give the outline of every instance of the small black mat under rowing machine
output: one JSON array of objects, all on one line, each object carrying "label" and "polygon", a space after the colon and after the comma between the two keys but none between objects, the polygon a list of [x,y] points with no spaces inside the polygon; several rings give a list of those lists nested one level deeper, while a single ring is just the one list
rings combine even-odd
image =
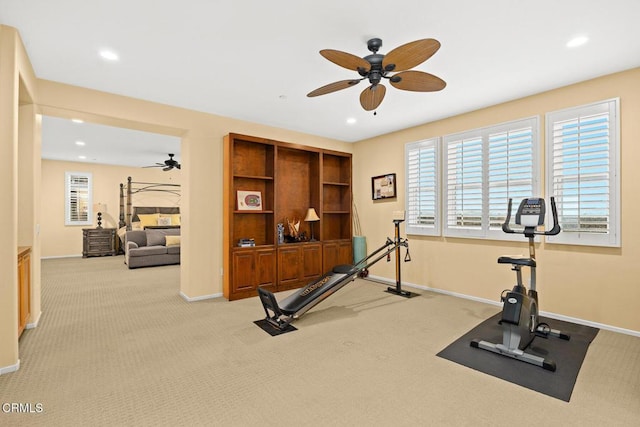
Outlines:
[{"label": "small black mat under rowing machine", "polygon": [[280,329],[276,327],[270,323],[265,319],[254,321],[255,324],[266,332],[270,334],[271,336],[275,336],[290,332],[297,330],[298,329],[289,324],[284,330]]},{"label": "small black mat under rowing machine", "polygon": [[502,328],[498,323],[502,313],[498,313],[477,326],[441,351],[438,356],[482,372],[564,401],[569,401],[580,369],[589,346],[600,329],[557,320],[539,317],[540,322],[548,323],[551,328],[560,330],[572,338],[568,341],[552,337],[546,339],[537,336],[526,351],[550,358],[555,361],[557,368],[555,372],[548,371],[540,367],[484,350],[470,347],[471,340],[476,338],[495,343],[502,343]]}]

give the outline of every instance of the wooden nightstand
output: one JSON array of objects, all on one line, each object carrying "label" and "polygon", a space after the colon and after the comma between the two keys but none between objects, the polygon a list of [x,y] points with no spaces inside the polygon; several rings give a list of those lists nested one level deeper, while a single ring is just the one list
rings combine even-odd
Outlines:
[{"label": "wooden nightstand", "polygon": [[83,258],[94,256],[114,256],[117,254],[116,237],[116,228],[93,228],[89,229],[83,229]]}]

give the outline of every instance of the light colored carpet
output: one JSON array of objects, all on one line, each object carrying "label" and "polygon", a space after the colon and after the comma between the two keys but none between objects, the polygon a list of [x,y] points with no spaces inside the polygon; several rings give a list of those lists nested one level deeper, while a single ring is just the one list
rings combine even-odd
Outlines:
[{"label": "light colored carpet", "polygon": [[298,331],[273,338],[252,323],[264,315],[257,297],[234,302],[219,299],[188,303],[178,296],[179,268],[174,266],[127,270],[120,257],[100,258],[44,260],[42,264],[43,284],[43,314],[38,328],[26,331],[20,341],[21,370],[0,377],[0,402],[42,403],[42,414],[8,414],[0,411],[0,425],[23,426],[174,426],[178,425],[249,426],[370,426],[462,425],[521,426],[637,426],[640,419],[640,339],[602,330],[589,349],[569,404],[439,358],[436,353],[496,311],[497,307],[428,292],[409,300],[383,292],[385,286],[358,279],[295,322]]}]

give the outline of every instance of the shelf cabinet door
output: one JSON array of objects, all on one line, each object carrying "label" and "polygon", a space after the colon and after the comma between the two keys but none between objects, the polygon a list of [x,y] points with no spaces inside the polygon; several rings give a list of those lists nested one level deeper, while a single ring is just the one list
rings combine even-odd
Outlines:
[{"label": "shelf cabinet door", "polygon": [[300,270],[301,248],[298,246],[291,246],[285,247],[278,248],[278,283],[282,290],[294,287],[300,281]]},{"label": "shelf cabinet door", "polygon": [[273,290],[269,288],[275,288],[276,282],[276,260],[275,251],[272,249],[260,249],[255,251],[255,260],[256,270],[255,275],[257,287],[262,287]]},{"label": "shelf cabinet door", "polygon": [[233,252],[233,292],[239,292],[251,290],[255,288],[255,262],[254,264],[255,255],[254,251],[250,250],[246,251]]},{"label": "shelf cabinet door", "polygon": [[321,276],[323,272],[322,253],[321,246],[320,244],[304,245],[302,251],[302,275],[301,279],[306,283]]},{"label": "shelf cabinet door", "polygon": [[323,251],[324,271],[330,271],[334,266],[344,264],[353,264],[352,247],[351,241],[345,241],[339,241],[323,242]]},{"label": "shelf cabinet door", "polygon": [[306,243],[304,244],[293,244],[290,246],[279,247],[278,252],[278,290],[280,291],[302,286],[322,275],[322,252],[320,243]]},{"label": "shelf cabinet door", "polygon": [[233,251],[232,260],[232,286],[230,298],[242,297],[242,298],[255,295],[258,287],[275,288],[276,278],[276,263],[275,250],[272,248],[247,248],[245,249]]}]

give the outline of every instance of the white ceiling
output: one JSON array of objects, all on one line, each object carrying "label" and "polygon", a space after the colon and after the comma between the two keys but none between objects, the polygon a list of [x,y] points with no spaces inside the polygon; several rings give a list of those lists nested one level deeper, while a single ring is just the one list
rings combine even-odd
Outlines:
[{"label": "white ceiling", "polygon": [[[75,0],[40,1],[6,0],[0,1],[0,23],[18,28],[37,77],[351,142],[440,119],[618,71],[640,66],[640,0],[537,0],[442,0],[438,1],[326,0],[322,1],[278,0],[272,3],[259,0],[214,1],[196,0],[121,0],[97,1]],[[325,60],[317,51],[328,48],[363,56],[367,55],[366,41],[374,36],[383,39],[382,55],[402,44],[422,38],[436,38],[443,46],[434,56],[414,69],[436,74],[448,83],[442,92],[422,93],[402,91],[390,86],[376,116],[360,107],[359,94],[366,84],[315,98],[305,97],[312,90],[331,82],[358,77],[355,73]],[[97,55],[101,48],[109,48],[120,54],[119,62],[107,63]],[[565,44],[576,35],[588,35],[588,44],[570,50]],[[349,117],[357,119],[356,124],[346,124]],[[146,163],[163,160],[145,158]]]}]

